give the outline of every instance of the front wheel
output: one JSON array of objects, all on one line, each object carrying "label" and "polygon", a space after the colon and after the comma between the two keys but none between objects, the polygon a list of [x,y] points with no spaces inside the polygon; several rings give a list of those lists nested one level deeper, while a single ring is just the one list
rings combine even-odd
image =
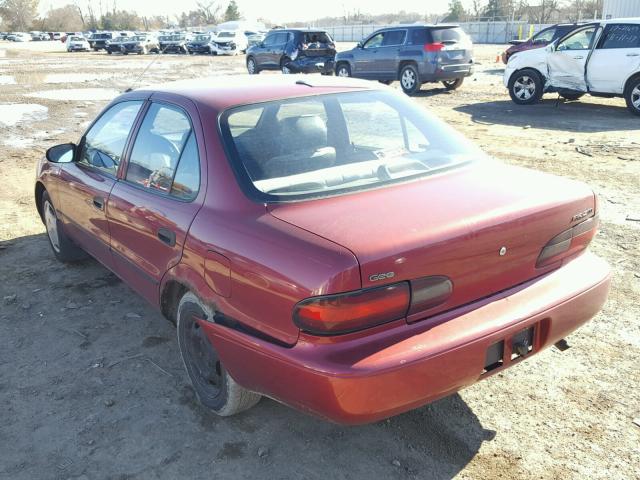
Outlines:
[{"label": "front wheel", "polygon": [[260,401],[261,395],[245,389],[234,381],[225,368],[201,325],[197,321],[195,317],[212,320],[213,312],[207,307],[191,292],[187,292],[180,300],[177,311],[177,333],[179,349],[186,369],[196,393],[201,403],[221,416],[230,416],[252,407]]},{"label": "front wheel", "polygon": [[87,254],[68,237],[64,231],[63,226],[57,216],[56,210],[46,190],[42,195],[41,208],[43,219],[46,229],[49,242],[54,254],[59,261],[67,263],[72,262],[76,262],[87,258]]},{"label": "front wheel", "polygon": [[520,105],[527,105],[536,103],[542,98],[543,92],[543,88],[542,77],[537,71],[529,69],[524,69],[513,74],[509,80],[508,85],[509,94],[513,102]]},{"label": "front wheel", "polygon": [[259,74],[260,72],[257,66],[257,64],[254,58],[250,56],[247,60],[247,70],[250,75]]},{"label": "front wheel", "polygon": [[464,79],[465,78],[455,78],[457,79],[442,81],[442,83],[446,90],[450,91],[458,89],[463,83]]},{"label": "front wheel", "polygon": [[625,98],[627,105],[628,109],[634,114],[640,116],[640,77],[635,77],[634,79],[630,80],[625,90]]},{"label": "front wheel", "polygon": [[400,75],[400,81],[401,87],[405,94],[409,95],[413,95],[420,90],[421,84],[419,80],[419,75],[417,69],[414,65],[407,65],[402,68]]},{"label": "front wheel", "polygon": [[340,63],[336,69],[336,76],[341,77],[351,77],[351,70],[349,65],[345,63]]}]

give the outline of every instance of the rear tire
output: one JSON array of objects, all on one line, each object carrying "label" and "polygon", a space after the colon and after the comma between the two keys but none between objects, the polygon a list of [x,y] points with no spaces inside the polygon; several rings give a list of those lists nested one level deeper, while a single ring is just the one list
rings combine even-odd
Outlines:
[{"label": "rear tire", "polygon": [[542,98],[543,92],[543,83],[541,75],[536,71],[532,69],[524,69],[514,73],[509,80],[508,85],[509,94],[513,102],[519,105],[528,105],[536,103]]},{"label": "rear tire", "polygon": [[352,75],[351,70],[349,64],[345,63],[340,63],[336,68],[336,76],[341,77],[351,77]]},{"label": "rear tire", "polygon": [[57,213],[49,196],[48,192],[44,191],[42,197],[41,210],[43,219],[47,232],[47,236],[51,247],[56,258],[60,261],[66,263],[71,263],[83,260],[88,257],[87,253],[78,246],[66,235],[62,224],[58,218]]},{"label": "rear tire", "polygon": [[286,57],[282,59],[280,63],[280,67],[281,73],[287,75],[292,73],[289,67],[287,67],[287,64],[290,60]]},{"label": "rear tire", "polygon": [[633,114],[640,116],[640,76],[637,76],[628,81],[626,88],[624,96],[626,101],[627,107]]},{"label": "rear tire", "polygon": [[400,84],[402,89],[405,94],[409,95],[413,95],[419,91],[421,86],[419,75],[417,68],[413,64],[408,64],[403,67],[400,72]]},{"label": "rear tire", "polygon": [[444,85],[445,89],[449,91],[456,90],[463,84],[464,80],[464,78],[457,78],[453,80],[450,80],[442,81],[443,86]]},{"label": "rear tire", "polygon": [[213,312],[207,307],[191,292],[186,292],[180,300],[177,311],[177,331],[178,343],[185,368],[195,391],[201,403],[220,416],[230,416],[252,407],[258,403],[261,397],[260,395],[245,389],[234,381],[222,364],[217,353],[202,328],[192,317],[213,319]]}]

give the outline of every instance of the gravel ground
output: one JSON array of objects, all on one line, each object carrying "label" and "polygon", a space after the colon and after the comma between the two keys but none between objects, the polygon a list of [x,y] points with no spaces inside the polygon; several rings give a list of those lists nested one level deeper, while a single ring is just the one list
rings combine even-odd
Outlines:
[{"label": "gravel ground", "polygon": [[[623,100],[584,98],[577,102],[558,102],[551,96],[532,108],[513,105],[501,83],[502,65],[494,62],[500,46],[477,46],[478,73],[454,93],[429,85],[415,99],[480,144],[485,150],[503,161],[587,181],[600,196],[602,227],[591,248],[610,262],[614,276],[610,299],[601,314],[567,339],[572,348],[562,353],[552,348],[516,367],[433,404],[377,424],[346,428],[312,418],[265,398],[253,410],[232,418],[217,418],[197,403],[179,358],[173,327],[118,279],[94,261],[69,267],[55,262],[33,204],[33,179],[36,161],[50,145],[78,139],[87,124],[116,93],[133,85],[215,74],[243,73],[244,57],[108,56],[103,53],[66,54],[57,43],[0,44],[0,223],[0,415],[0,477],[15,479],[52,478],[484,478],[552,479],[561,478],[640,479],[640,301],[640,120],[627,113]],[[155,60],[143,78],[139,78],[151,60]]]}]

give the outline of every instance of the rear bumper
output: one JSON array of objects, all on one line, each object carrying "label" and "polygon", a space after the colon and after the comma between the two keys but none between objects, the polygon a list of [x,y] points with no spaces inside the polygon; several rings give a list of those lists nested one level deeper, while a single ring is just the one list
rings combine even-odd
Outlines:
[{"label": "rear bumper", "polygon": [[335,67],[335,62],[333,58],[325,57],[298,57],[295,61],[290,61],[287,65],[293,73],[317,73],[332,74]]},{"label": "rear bumper", "polygon": [[453,80],[459,78],[471,76],[474,71],[474,63],[463,63],[465,64],[447,65],[438,65],[434,68],[430,65],[429,71],[426,69],[420,73],[422,83],[433,82],[437,82],[447,80]]},{"label": "rear bumper", "polygon": [[[233,378],[246,388],[261,393],[304,411],[313,413],[339,423],[358,424],[372,422],[413,409],[459,390],[518,362],[555,343],[589,320],[600,310],[608,295],[610,279],[608,264],[588,252],[561,268],[527,283],[470,305],[412,324],[401,321],[368,332],[329,338],[301,336],[297,344],[288,349],[217,324],[200,321]],[[534,327],[533,351],[524,357],[511,360],[511,338],[528,327]],[[488,348],[501,340],[504,344],[503,365],[487,373],[483,373]]]}]

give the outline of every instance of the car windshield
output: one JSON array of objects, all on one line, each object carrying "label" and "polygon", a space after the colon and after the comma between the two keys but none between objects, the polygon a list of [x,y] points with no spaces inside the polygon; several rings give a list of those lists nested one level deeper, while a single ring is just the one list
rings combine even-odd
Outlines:
[{"label": "car windshield", "polygon": [[201,42],[210,40],[208,35],[197,35],[194,37],[194,41]]},{"label": "car windshield", "polygon": [[146,36],[140,35],[136,36],[135,36],[131,39],[134,41],[144,41],[146,40]]},{"label": "car windshield", "polygon": [[218,37],[235,37],[235,33],[233,32],[220,32],[218,35]]},{"label": "car windshield", "polygon": [[365,91],[313,96],[236,107],[225,112],[221,118],[221,128],[232,155],[232,163],[243,185],[247,185],[252,195],[262,201],[282,201],[338,194],[342,192],[365,189],[427,175],[443,169],[463,164],[484,156],[482,152],[448,126],[400,94],[388,91]]},{"label": "car windshield", "polygon": [[81,37],[71,37],[71,41],[82,41],[85,40]]}]

